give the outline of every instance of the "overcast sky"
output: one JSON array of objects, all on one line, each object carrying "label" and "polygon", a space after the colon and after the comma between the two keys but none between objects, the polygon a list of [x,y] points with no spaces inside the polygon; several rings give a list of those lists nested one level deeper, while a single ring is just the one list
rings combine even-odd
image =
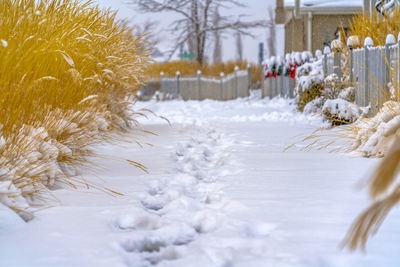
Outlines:
[{"label": "overcast sky", "polygon": [[[96,0],[100,6],[117,10],[119,18],[127,19],[131,24],[140,23],[149,19],[157,21],[160,21],[159,28],[159,32],[160,36],[163,41],[160,45],[161,50],[165,50],[172,47],[171,35],[168,31],[168,26],[173,20],[177,18],[177,14],[173,13],[149,14],[140,14],[127,4],[130,0]],[[238,0],[248,7],[244,8],[235,8],[225,11],[220,11],[225,15],[242,15],[240,14],[249,15],[249,19],[255,18],[255,20],[264,19],[268,19],[267,7],[275,7],[275,0]],[[256,36],[256,40],[246,37],[243,39],[244,51],[244,58],[255,63],[258,57],[258,42],[266,42],[267,36],[267,29],[258,29],[251,32]],[[233,37],[225,36],[223,43],[223,56],[224,60],[235,59],[236,51]],[[279,51],[277,52],[281,53],[284,51]]]}]

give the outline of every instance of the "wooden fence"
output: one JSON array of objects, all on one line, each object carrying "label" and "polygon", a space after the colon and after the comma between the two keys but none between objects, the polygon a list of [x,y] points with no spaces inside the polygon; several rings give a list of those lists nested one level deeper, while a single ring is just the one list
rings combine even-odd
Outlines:
[{"label": "wooden fence", "polygon": [[294,52],[286,55],[284,59],[280,57],[271,57],[264,66],[265,74],[265,78],[262,83],[262,96],[272,98],[277,96],[290,98],[294,98],[295,78],[296,68],[300,67],[302,64],[316,61],[317,59],[312,57],[312,54],[308,52]]},{"label": "wooden fence", "polygon": [[[400,34],[397,43],[394,36],[389,34],[386,39],[386,45],[382,46],[374,47],[371,38],[367,37],[364,42],[364,48],[352,49],[359,46],[357,37],[350,37],[347,43],[349,50],[348,58],[344,61],[341,53],[336,51],[345,51],[334,46],[341,45],[334,41],[331,45],[333,52],[328,47],[319,58],[322,62],[324,76],[336,73],[340,79],[343,75],[342,70],[347,67],[350,83],[355,89],[355,103],[360,106],[370,106],[373,111],[378,110],[382,105],[386,101],[393,97],[398,100],[400,96]],[[275,78],[272,77],[264,80],[262,88],[264,97],[271,97],[280,96],[293,97],[293,93],[295,86],[295,81],[287,76],[279,75]],[[312,58],[310,62],[318,60],[317,58]],[[343,63],[348,64],[348,66],[343,66]]]},{"label": "wooden fence", "polygon": [[271,77],[267,79],[263,79],[262,86],[262,97],[268,97],[272,98],[278,96],[290,98],[293,98],[294,96],[295,81],[292,77],[281,75],[276,76],[278,77]]},{"label": "wooden fence", "polygon": [[370,106],[375,111],[381,107],[384,102],[390,99],[392,95],[398,100],[399,94],[399,78],[400,73],[399,66],[399,54],[400,45],[393,42],[394,38],[387,38],[386,46],[378,47],[373,47],[372,43],[367,43],[364,48],[351,50],[350,56],[351,74],[350,80],[356,89],[356,96],[355,103],[361,106]]},{"label": "wooden fence", "polygon": [[164,99],[172,99],[181,98],[184,100],[202,100],[206,99],[221,100],[228,100],[235,99],[239,97],[245,97],[249,96],[249,92],[251,81],[251,70],[249,65],[248,70],[240,71],[236,67],[234,73],[225,76],[222,72],[219,78],[203,76],[199,70],[197,76],[189,77],[181,77],[179,71],[175,77],[166,77],[161,73],[161,92]]}]

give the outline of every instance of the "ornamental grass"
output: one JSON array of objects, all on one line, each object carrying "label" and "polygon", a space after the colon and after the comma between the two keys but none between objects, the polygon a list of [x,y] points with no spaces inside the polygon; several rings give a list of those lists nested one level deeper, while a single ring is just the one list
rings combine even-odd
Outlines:
[{"label": "ornamental grass", "polygon": [[0,4],[0,144],[0,202],[16,211],[26,220],[30,219],[35,206],[48,203],[52,198],[51,190],[66,185],[76,188],[80,185],[90,186],[85,180],[77,178],[71,170],[86,162],[87,156],[92,155],[90,145],[109,138],[111,132],[120,132],[135,124],[131,97],[136,94],[140,84],[144,69],[150,62],[142,37],[133,35],[132,30],[125,22],[117,20],[115,12],[99,8],[93,1],[49,0],[36,1],[26,0],[2,0]]}]

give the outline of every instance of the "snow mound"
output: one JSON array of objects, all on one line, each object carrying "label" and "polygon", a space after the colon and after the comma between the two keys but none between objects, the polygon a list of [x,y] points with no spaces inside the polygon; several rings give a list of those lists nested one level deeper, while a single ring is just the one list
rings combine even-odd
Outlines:
[{"label": "snow mound", "polygon": [[348,123],[352,123],[358,119],[362,113],[359,107],[358,106],[343,99],[338,98],[340,99],[326,100],[326,101],[323,106],[322,111],[325,117],[329,119],[330,120],[338,120],[338,122],[342,121],[343,122],[344,121]]},{"label": "snow mound", "polygon": [[295,89],[296,94],[298,95],[302,92],[311,87],[312,84],[317,83],[321,83],[324,79],[322,58],[321,59],[311,63],[306,63],[298,68],[298,69],[296,73],[296,83],[297,85]]},{"label": "snow mound", "polygon": [[359,152],[366,157],[383,157],[396,138],[400,134],[399,130],[400,126],[400,103],[393,101],[389,101],[384,103],[380,111],[372,118],[361,119],[355,123],[354,127],[357,131],[352,137],[355,141],[352,149]]},{"label": "snow mound", "polygon": [[[94,113],[75,111],[64,111],[60,109],[48,110],[41,126],[24,125],[13,135],[4,138],[1,131],[2,125],[0,125],[0,202],[15,211],[26,221],[31,220],[35,209],[40,206],[48,206],[57,202],[50,190],[68,186],[67,178],[76,175],[76,158],[89,154],[90,146],[105,140],[112,127],[124,129],[129,128],[132,115],[131,108],[122,109],[118,116],[107,111]],[[75,179],[70,185],[75,188],[79,185],[79,179]],[[95,95],[86,98],[81,101],[96,101]],[[122,103],[123,107],[130,104]],[[87,181],[82,183],[87,185]]]},{"label": "snow mound", "polygon": [[16,213],[6,206],[0,203],[0,234],[4,232],[8,232],[11,229],[20,226],[24,225],[25,223],[20,216],[19,217]]}]

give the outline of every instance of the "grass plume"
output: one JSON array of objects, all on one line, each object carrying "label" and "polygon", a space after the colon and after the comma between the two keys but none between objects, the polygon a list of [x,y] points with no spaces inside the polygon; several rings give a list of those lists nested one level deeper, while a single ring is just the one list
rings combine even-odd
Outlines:
[{"label": "grass plume", "polygon": [[91,1],[55,0],[32,1],[28,0],[5,0],[0,2],[0,100],[0,188],[6,189],[0,195],[0,202],[17,211],[24,217],[23,210],[27,210],[41,199],[47,200],[46,195],[50,195],[49,189],[65,184],[75,188],[78,182],[88,186],[86,181],[73,178],[68,173],[68,166],[76,166],[85,162],[87,156],[91,155],[90,145],[105,139],[110,131],[119,131],[136,124],[133,118],[132,103],[128,100],[138,90],[145,67],[150,63],[142,36],[135,36],[125,22],[116,19],[116,12],[101,9]]}]

